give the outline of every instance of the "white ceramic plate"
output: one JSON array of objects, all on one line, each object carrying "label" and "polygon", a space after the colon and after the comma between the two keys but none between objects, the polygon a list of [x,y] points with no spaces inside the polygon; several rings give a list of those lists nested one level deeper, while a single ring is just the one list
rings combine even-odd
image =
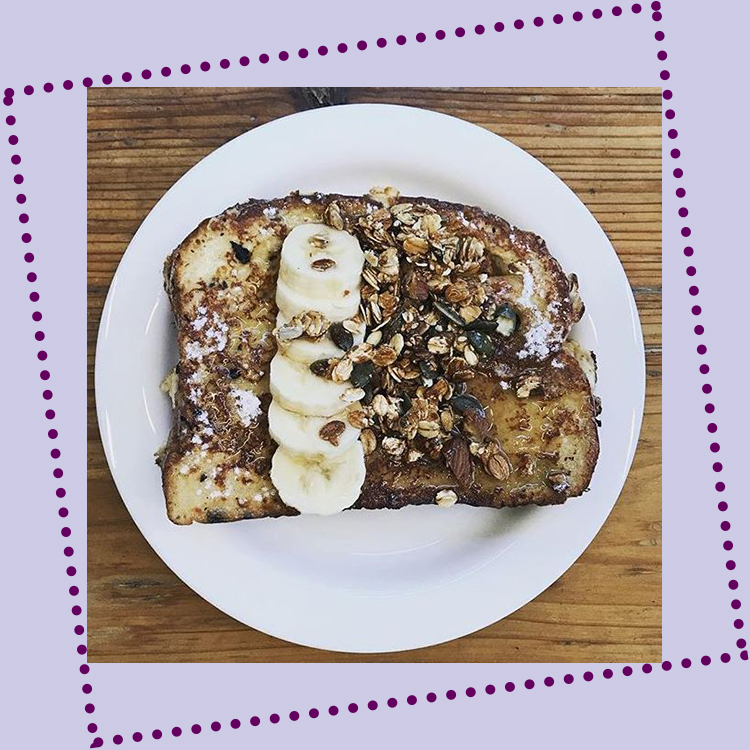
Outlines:
[{"label": "white ceramic plate", "polygon": [[[349,105],[303,112],[259,127],[218,148],[183,176],[154,207],[132,240],[114,278],[103,313],[96,355],[96,395],[99,423],[108,462],[122,498],[141,532],[169,567],[204,599],[245,624],[292,642],[338,651],[382,652],[427,646],[462,636],[501,619],[537,596],[569,568],[595,536],[618,498],[630,466],[640,429],[644,395],[644,354],[638,315],[626,276],[603,230],[571,190],[542,164],[506,140],[468,122],[421,109],[382,105]],[[578,273],[587,312],[573,336],[598,353],[599,390],[604,406],[600,458],[589,493],[558,507],[496,510],[465,507],[346,512],[337,516],[252,520],[232,524],[182,527],[169,523],[153,454],[169,434],[170,407],[158,384],[177,359],[173,326],[160,272],[164,258],[200,221],[250,197],[274,198],[295,190],[363,194],[373,185],[395,184],[404,194],[425,195],[480,206],[543,236],[567,272]]]}]

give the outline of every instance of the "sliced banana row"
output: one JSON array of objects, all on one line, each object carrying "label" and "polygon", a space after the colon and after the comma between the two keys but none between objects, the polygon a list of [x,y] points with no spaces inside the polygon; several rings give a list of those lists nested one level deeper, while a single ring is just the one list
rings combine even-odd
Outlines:
[{"label": "sliced banana row", "polygon": [[[308,365],[316,360],[342,356],[342,352],[327,335],[315,340],[304,337],[281,342],[270,366],[270,390],[273,398],[268,414],[270,435],[279,446],[272,459],[271,478],[283,502],[303,513],[332,514],[349,507],[358,499],[365,476],[364,452],[359,437],[361,431],[348,423],[346,393],[351,387],[313,374]],[[360,299],[359,288],[364,256],[356,238],[348,233],[318,224],[301,224],[290,232],[282,247],[276,299],[280,311],[277,324],[282,325],[296,315],[316,310],[333,322],[344,321],[357,315]],[[365,334],[354,334],[354,343],[361,343]]]}]

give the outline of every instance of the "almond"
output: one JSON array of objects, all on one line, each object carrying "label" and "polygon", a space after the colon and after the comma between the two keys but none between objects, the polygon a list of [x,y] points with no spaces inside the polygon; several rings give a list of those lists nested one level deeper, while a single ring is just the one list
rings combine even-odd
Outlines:
[{"label": "almond", "polygon": [[454,436],[446,445],[443,449],[447,464],[461,486],[467,486],[471,484],[473,477],[473,472],[474,468],[469,450],[465,440],[458,436]]}]

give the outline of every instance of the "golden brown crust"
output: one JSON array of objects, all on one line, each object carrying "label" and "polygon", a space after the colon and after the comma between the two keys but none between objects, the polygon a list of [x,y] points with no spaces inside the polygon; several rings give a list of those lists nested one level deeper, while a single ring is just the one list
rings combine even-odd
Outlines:
[{"label": "golden brown crust", "polygon": [[[273,201],[250,200],[201,223],[164,262],[165,286],[174,312],[180,357],[173,425],[161,461],[168,515],[175,523],[212,522],[297,514],[280,501],[267,474],[275,445],[268,433],[266,417],[268,405],[267,368],[276,346],[271,333],[276,318],[275,289],[280,247],[286,233],[298,223],[325,221],[326,209],[335,202],[348,226],[382,206],[370,197],[294,194]],[[561,503],[587,489],[598,455],[596,404],[576,351],[564,343],[583,310],[575,284],[565,275],[540,238],[478,208],[421,198],[400,198],[400,203],[423,204],[438,212],[446,224],[464,236],[480,238],[489,250],[483,270],[488,271],[487,293],[499,302],[512,299],[521,311],[518,333],[481,365],[467,388],[487,406],[513,470],[503,483],[478,470],[471,483],[460,486],[442,461],[423,460],[396,466],[378,450],[367,458],[367,478],[356,508],[397,508],[414,504],[433,504],[438,489],[455,488],[462,503],[492,507]],[[257,413],[248,421],[238,407],[237,391],[257,396]],[[519,397],[516,392],[530,372],[541,380],[527,397]],[[563,467],[567,476],[564,485],[549,479]],[[531,292],[536,304],[522,307]]]}]

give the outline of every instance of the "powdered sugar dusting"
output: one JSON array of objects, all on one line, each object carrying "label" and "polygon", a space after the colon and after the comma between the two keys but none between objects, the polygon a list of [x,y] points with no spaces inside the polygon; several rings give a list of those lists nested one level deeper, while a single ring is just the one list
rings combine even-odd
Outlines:
[{"label": "powdered sugar dusting", "polygon": [[217,351],[223,351],[227,342],[227,333],[229,329],[228,325],[220,319],[220,317],[215,313],[213,313],[213,324],[211,328],[207,330],[206,337],[215,341]]},{"label": "powdered sugar dusting", "polygon": [[[556,341],[555,334],[555,327],[549,319],[542,316],[538,306],[533,302],[534,282],[533,277],[529,270],[524,267],[523,272],[523,288],[518,302],[528,309],[532,316],[532,322],[525,335],[525,345],[518,353],[518,359],[525,359],[531,357],[542,359],[550,354],[549,342]],[[553,315],[560,303],[553,301],[549,307],[549,312]]]},{"label": "powdered sugar dusting", "polygon": [[249,426],[261,414],[261,406],[259,398],[251,391],[234,388],[229,392],[234,400],[237,413],[240,420],[245,427]]}]

